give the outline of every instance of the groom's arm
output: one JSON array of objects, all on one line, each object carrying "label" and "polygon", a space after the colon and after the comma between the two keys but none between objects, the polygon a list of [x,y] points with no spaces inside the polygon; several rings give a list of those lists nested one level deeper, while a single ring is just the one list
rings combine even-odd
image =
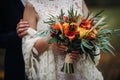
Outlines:
[{"label": "groom's arm", "polygon": [[[1,19],[3,18],[0,16],[0,48],[6,48],[11,46],[11,47],[16,45],[14,44],[19,44],[17,43],[21,41],[20,40],[18,36],[17,35],[16,30],[12,30],[8,32],[6,31],[7,29],[6,27],[6,30],[4,30],[6,26],[5,21]],[[12,26],[11,25],[11,27],[12,27]],[[13,25],[13,27],[14,27],[14,26]]]},{"label": "groom's arm", "polygon": [[[21,40],[19,38],[17,35],[15,31],[12,31],[8,33],[0,33],[0,48],[7,48],[7,47],[13,47],[14,46],[14,47],[17,46],[16,44]],[[19,45],[19,44],[18,44]]]}]

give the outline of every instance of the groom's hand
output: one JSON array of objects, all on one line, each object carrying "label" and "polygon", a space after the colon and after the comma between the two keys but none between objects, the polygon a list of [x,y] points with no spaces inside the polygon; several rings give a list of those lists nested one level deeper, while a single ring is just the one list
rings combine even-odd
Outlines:
[{"label": "groom's hand", "polygon": [[17,24],[17,28],[16,28],[18,36],[22,38],[23,37],[27,35],[27,33],[28,35],[27,30],[30,26],[28,22],[29,21],[25,21],[21,19],[19,23]]}]

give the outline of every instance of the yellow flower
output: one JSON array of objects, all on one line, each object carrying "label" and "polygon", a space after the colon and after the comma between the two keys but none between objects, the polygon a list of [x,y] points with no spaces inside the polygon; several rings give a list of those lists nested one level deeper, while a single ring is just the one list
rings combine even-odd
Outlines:
[{"label": "yellow flower", "polygon": [[79,30],[80,38],[80,39],[84,37],[89,30],[87,30],[84,28],[80,28],[76,29]]},{"label": "yellow flower", "polygon": [[69,27],[69,23],[65,23],[62,25],[63,29],[65,29]]}]

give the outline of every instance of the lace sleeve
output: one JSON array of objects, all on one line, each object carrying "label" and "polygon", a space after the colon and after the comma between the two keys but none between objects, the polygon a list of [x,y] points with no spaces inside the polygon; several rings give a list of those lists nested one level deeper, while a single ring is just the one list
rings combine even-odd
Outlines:
[{"label": "lace sleeve", "polygon": [[[30,28],[27,30],[28,34],[28,35],[23,38],[22,48],[23,52],[24,59],[25,63],[25,70],[26,74],[28,77],[28,79],[33,80],[39,80],[39,76],[40,77],[42,78],[44,74],[41,74],[40,71],[43,70],[43,71],[47,69],[53,73],[54,73],[54,74],[50,74],[50,75],[55,76],[55,71],[54,72],[55,68],[55,67],[49,64],[54,64],[54,57],[51,47],[49,47],[49,49],[44,52],[45,53],[40,56],[37,54],[35,54],[36,50],[34,47],[35,42],[39,39],[42,39],[43,38],[47,40],[49,38],[47,37],[40,36],[36,35],[40,32],[38,32],[33,29]],[[49,65],[49,67],[44,64],[47,60],[51,63],[47,64]],[[51,79],[56,77],[50,77],[49,76],[50,80],[57,80],[55,79]],[[40,63],[43,67],[41,68],[40,65]],[[43,69],[43,68],[44,67],[45,69]],[[40,76],[37,75],[39,75],[40,73]],[[51,68],[52,66],[52,70]],[[39,70],[40,68],[41,70]],[[46,80],[45,78],[44,80]]]}]

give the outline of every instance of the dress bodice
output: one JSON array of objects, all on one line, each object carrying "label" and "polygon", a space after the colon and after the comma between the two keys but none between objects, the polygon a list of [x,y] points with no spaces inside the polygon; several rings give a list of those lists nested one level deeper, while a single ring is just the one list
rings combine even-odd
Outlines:
[{"label": "dress bodice", "polygon": [[46,24],[42,21],[46,21],[49,16],[50,16],[50,14],[55,16],[60,14],[60,10],[63,9],[63,10],[67,16],[67,11],[71,8],[69,7],[73,7],[75,11],[76,9],[80,15],[81,14],[82,16],[82,0],[28,0],[33,6],[38,14],[39,15],[39,19],[37,28],[38,30],[42,30],[48,28],[47,25],[48,24]]}]

